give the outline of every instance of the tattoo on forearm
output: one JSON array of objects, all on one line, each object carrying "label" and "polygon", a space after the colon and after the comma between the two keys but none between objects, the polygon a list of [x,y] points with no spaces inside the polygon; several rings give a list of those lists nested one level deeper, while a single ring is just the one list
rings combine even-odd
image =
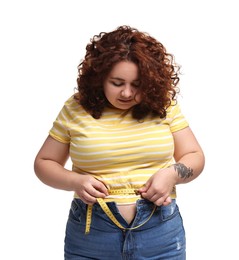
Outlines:
[{"label": "tattoo on forearm", "polygon": [[186,179],[192,176],[193,176],[193,169],[189,168],[191,167],[186,167],[184,164],[180,163],[176,163],[175,165],[174,163],[174,168],[176,172],[177,170],[178,176],[179,176],[184,179]]}]

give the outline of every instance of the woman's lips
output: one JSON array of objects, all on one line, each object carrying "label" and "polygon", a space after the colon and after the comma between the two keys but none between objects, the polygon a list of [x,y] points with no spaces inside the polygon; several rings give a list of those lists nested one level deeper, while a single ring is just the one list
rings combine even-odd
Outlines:
[{"label": "woman's lips", "polygon": [[128,103],[132,101],[132,99],[128,100],[125,100],[119,99],[119,101],[124,103]]}]

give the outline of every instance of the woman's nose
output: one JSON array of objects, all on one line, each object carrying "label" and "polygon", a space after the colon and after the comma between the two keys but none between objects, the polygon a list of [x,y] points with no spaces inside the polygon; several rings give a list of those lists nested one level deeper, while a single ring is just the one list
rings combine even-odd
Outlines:
[{"label": "woman's nose", "polygon": [[133,90],[131,86],[125,86],[121,93],[122,97],[128,98],[132,96],[133,94]]}]

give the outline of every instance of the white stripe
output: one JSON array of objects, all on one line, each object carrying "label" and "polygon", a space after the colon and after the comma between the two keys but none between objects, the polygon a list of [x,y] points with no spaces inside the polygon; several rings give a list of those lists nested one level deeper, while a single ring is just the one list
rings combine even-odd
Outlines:
[{"label": "white stripe", "polygon": [[[85,160],[77,159],[82,162],[87,161],[96,161],[98,160],[94,159],[90,156],[100,155],[104,155],[104,158],[99,158],[100,162],[102,160],[109,160],[110,158],[115,159],[119,159],[130,156],[134,156],[138,155],[139,149],[137,148],[133,149],[129,148],[123,150],[126,152],[127,151],[128,153],[123,153],[125,154],[118,156],[113,154],[117,154],[118,151],[114,150],[108,150],[96,152],[87,153],[79,152],[71,150],[71,154],[72,156],[75,155],[74,157],[74,159],[76,159],[75,156],[79,156],[90,157],[89,159]],[[158,155],[168,154],[168,153],[172,151],[165,150],[167,151],[160,151],[150,152],[140,153],[140,158],[147,156],[148,160],[155,160],[153,159],[159,160]],[[163,160],[170,158],[171,157],[165,157],[163,158],[160,159]],[[148,155],[152,155],[150,157],[150,159]],[[154,155],[155,155],[155,157],[151,157]]]},{"label": "white stripe", "polygon": [[61,137],[65,137],[67,140],[69,137],[69,136],[62,133],[62,131],[57,130],[59,129],[54,128],[52,132],[55,136]]},{"label": "white stripe", "polygon": [[[74,158],[73,157],[73,161],[75,161],[81,163],[89,163],[86,165],[80,165],[81,170],[82,169],[86,169],[95,168],[106,166],[110,166],[110,165],[114,167],[114,168],[109,170],[109,172],[113,172],[113,170],[117,169],[117,171],[123,171],[120,169],[128,169],[126,168],[117,168],[117,167],[116,163],[110,163],[108,162],[104,164],[100,164],[99,162],[101,161],[105,161],[106,160],[105,158],[94,160],[91,159],[87,160],[82,160]],[[167,160],[165,159],[170,159],[170,155],[169,157],[161,159],[160,158],[155,158],[155,160],[158,159],[158,162],[161,162]],[[147,159],[144,161],[143,161],[143,157],[141,161],[144,162],[144,163],[146,162],[150,163],[149,159]],[[97,172],[102,172],[102,170],[101,170]],[[117,158],[122,158],[123,157],[119,157]],[[142,167],[142,164],[139,165]],[[105,173],[105,168],[104,171]],[[116,158],[118,157],[114,157]],[[151,161],[151,158],[150,159]]]},{"label": "white stripe", "polygon": [[[151,140],[166,140],[173,137],[171,136],[173,135],[168,135],[160,137],[159,137],[159,134],[166,132],[168,132],[168,130],[164,130],[166,131],[154,131],[150,133],[140,133],[132,135],[122,135],[121,133],[121,136],[111,136],[110,137],[108,132],[107,135],[109,136],[104,137],[100,136],[101,137],[91,137],[90,140],[106,140],[125,139],[135,137],[144,137],[139,141],[142,141],[142,139],[146,140],[144,141]],[[85,140],[85,138],[83,137],[72,137],[72,140],[80,141],[81,140]],[[157,134],[158,136],[157,136],[153,138],[148,138],[145,136],[150,135],[154,135],[152,134]],[[93,133],[90,133],[96,135],[98,134],[99,135],[102,133],[97,132]],[[104,135],[105,133],[105,132],[103,133]]]},{"label": "white stripe", "polygon": [[[76,144],[78,150],[80,148],[86,149],[100,147],[108,147],[110,146],[110,143],[105,144],[105,143],[100,144],[96,144],[88,145],[90,144],[82,145],[79,143]],[[121,146],[125,144],[129,146],[132,145],[139,143],[143,144],[142,143],[142,140],[137,140],[133,141],[123,142],[115,143],[111,144],[112,145],[116,148],[118,147],[116,146]],[[144,146],[144,148],[150,148],[155,147],[153,148],[167,147],[173,145],[172,141],[171,143],[165,144],[157,144],[150,146]],[[155,138],[148,138],[150,139],[145,139],[145,142],[150,141],[155,141],[159,139]],[[131,147],[133,148],[128,147],[130,148],[125,148],[125,150],[128,149],[139,149],[139,147]],[[110,151],[110,150],[107,149],[106,151],[105,150],[101,152],[103,152]]]},{"label": "white stripe", "polygon": [[[86,129],[100,129],[105,130],[105,128],[107,128],[112,131],[116,130],[116,133],[135,131],[135,129],[137,130],[139,126],[140,128],[140,130],[145,130],[154,127],[160,126],[162,124],[156,124],[156,120],[154,125],[153,123],[152,125],[153,121],[151,121],[143,123],[134,124],[132,125],[132,121],[128,121],[131,125],[123,125],[125,124],[125,120],[123,124],[120,124],[121,127],[124,126],[124,129],[120,128],[119,130],[119,124],[113,125],[115,124],[104,125],[104,120],[102,119],[98,119],[92,120],[92,118],[88,120],[90,121],[83,120],[83,121],[79,119],[77,122],[77,127],[79,127],[83,126],[85,130]],[[86,117],[80,117],[83,119],[87,119],[87,115]],[[76,123],[75,121],[74,121],[76,117],[74,117],[72,121],[75,123]],[[96,121],[99,120],[98,122]],[[88,124],[90,125],[85,125]]]}]

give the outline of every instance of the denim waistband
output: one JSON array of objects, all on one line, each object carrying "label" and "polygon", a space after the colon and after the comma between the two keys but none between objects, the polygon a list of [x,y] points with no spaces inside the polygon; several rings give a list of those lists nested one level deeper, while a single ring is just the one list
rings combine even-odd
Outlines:
[{"label": "denim waistband", "polygon": [[[151,210],[154,208],[154,204],[151,202],[147,200],[143,199],[138,199],[140,200],[136,201],[136,208],[144,211]],[[119,210],[116,202],[106,202],[107,205],[113,213],[119,213]],[[87,211],[87,204],[85,204],[82,200],[78,198],[74,198],[74,202],[79,206],[80,206],[83,211]],[[100,212],[104,212],[99,204],[100,203],[96,203],[94,204],[93,205],[93,211]],[[158,206],[157,208],[159,208]]]}]

